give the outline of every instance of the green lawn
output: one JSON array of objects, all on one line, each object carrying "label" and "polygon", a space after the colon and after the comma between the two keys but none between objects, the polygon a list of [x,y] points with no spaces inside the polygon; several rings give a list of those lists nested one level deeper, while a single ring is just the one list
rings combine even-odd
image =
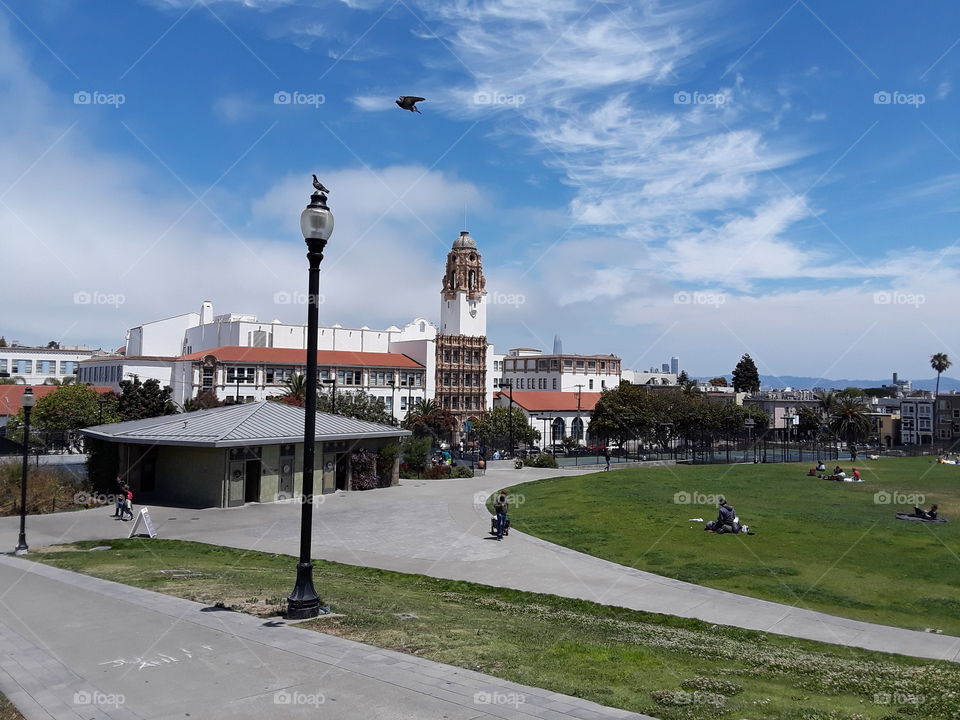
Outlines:
[{"label": "green lawn", "polygon": [[[954,718],[960,691],[960,665],[915,660],[711,625],[698,621],[633,611],[575,600],[319,561],[315,567],[316,584],[324,599],[344,618],[313,621],[303,626],[345,637],[670,720],[729,718],[792,720],[846,720],[897,717]],[[30,554],[30,559],[181,597],[267,616],[282,608],[295,576],[295,558],[186,542],[136,539],[80,543]],[[113,546],[109,551],[85,552],[87,548],[106,542]],[[183,578],[160,572],[173,569],[188,571]]]},{"label": "green lawn", "polygon": [[[521,484],[510,491],[524,501],[511,508],[511,526],[556,543],[635,568],[720,589],[861,620],[922,630],[929,628],[960,636],[960,466],[937,465],[928,458],[890,458],[859,463],[865,483],[835,483],[805,476],[808,466],[795,464],[684,466],[614,471]],[[703,496],[724,494],[742,519],[757,535],[714,535],[689,518],[715,519],[716,505],[678,503],[679,493],[703,502]],[[913,510],[905,504],[910,494],[923,494],[926,503],[937,502],[950,524],[930,524],[895,520],[894,513]],[[874,502],[877,492],[888,494],[878,499],[900,500],[900,504]]]}]

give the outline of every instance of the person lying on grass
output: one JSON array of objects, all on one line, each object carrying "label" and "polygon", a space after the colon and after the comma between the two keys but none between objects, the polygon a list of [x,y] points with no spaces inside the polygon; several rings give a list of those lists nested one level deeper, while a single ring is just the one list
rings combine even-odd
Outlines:
[{"label": "person lying on grass", "polygon": [[938,504],[932,504],[929,511],[924,511],[921,507],[917,506],[914,507],[914,515],[923,519],[934,520],[938,517]]}]

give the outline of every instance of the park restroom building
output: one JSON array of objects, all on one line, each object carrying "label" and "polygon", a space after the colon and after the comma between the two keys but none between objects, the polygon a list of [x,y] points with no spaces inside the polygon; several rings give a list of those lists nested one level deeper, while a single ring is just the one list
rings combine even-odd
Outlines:
[{"label": "park restroom building", "polygon": [[[297,497],[302,489],[304,409],[279,402],[262,401],[134,421],[90,427],[82,431],[88,438],[115,445],[118,475],[131,485],[137,504],[161,504],[194,507],[237,507],[249,502],[270,502]],[[351,456],[362,448],[376,454],[383,446],[398,442],[411,433],[400,428],[317,412],[314,487],[317,494],[351,489]],[[398,482],[399,458],[390,470],[390,485]]]}]

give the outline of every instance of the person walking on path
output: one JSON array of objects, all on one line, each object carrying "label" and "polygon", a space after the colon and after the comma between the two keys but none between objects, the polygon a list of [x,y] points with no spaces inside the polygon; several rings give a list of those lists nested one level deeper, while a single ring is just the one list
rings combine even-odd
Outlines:
[{"label": "person walking on path", "polygon": [[494,504],[494,509],[496,513],[496,524],[497,532],[496,536],[498,541],[502,540],[506,532],[506,526],[508,514],[508,499],[505,492],[501,490]]},{"label": "person walking on path", "polygon": [[604,455],[605,461],[605,466],[604,470],[609,472],[610,468],[611,457],[609,449],[605,449]]},{"label": "person walking on path", "polygon": [[115,518],[121,518],[126,499],[126,493],[124,488],[124,484],[119,474],[116,479],[115,502],[115,512],[113,516]]},{"label": "person walking on path", "polygon": [[[124,493],[124,502],[120,516],[122,521],[133,519],[132,505],[133,499],[133,492],[126,483],[123,487]],[[129,518],[123,516],[129,513]]]}]

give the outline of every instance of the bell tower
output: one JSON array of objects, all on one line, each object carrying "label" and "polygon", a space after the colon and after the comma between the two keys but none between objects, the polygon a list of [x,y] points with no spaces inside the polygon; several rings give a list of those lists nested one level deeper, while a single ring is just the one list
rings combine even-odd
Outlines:
[{"label": "bell tower", "polygon": [[455,442],[469,436],[471,424],[486,407],[486,396],[488,345],[486,334],[486,292],[481,257],[474,240],[467,231],[462,231],[448,254],[441,290],[441,320],[436,342],[436,400],[441,407],[451,412],[458,422],[450,441]]},{"label": "bell tower", "polygon": [[453,335],[486,336],[486,291],[481,259],[476,243],[467,231],[462,231],[448,254],[441,293],[442,297],[440,333]]}]

